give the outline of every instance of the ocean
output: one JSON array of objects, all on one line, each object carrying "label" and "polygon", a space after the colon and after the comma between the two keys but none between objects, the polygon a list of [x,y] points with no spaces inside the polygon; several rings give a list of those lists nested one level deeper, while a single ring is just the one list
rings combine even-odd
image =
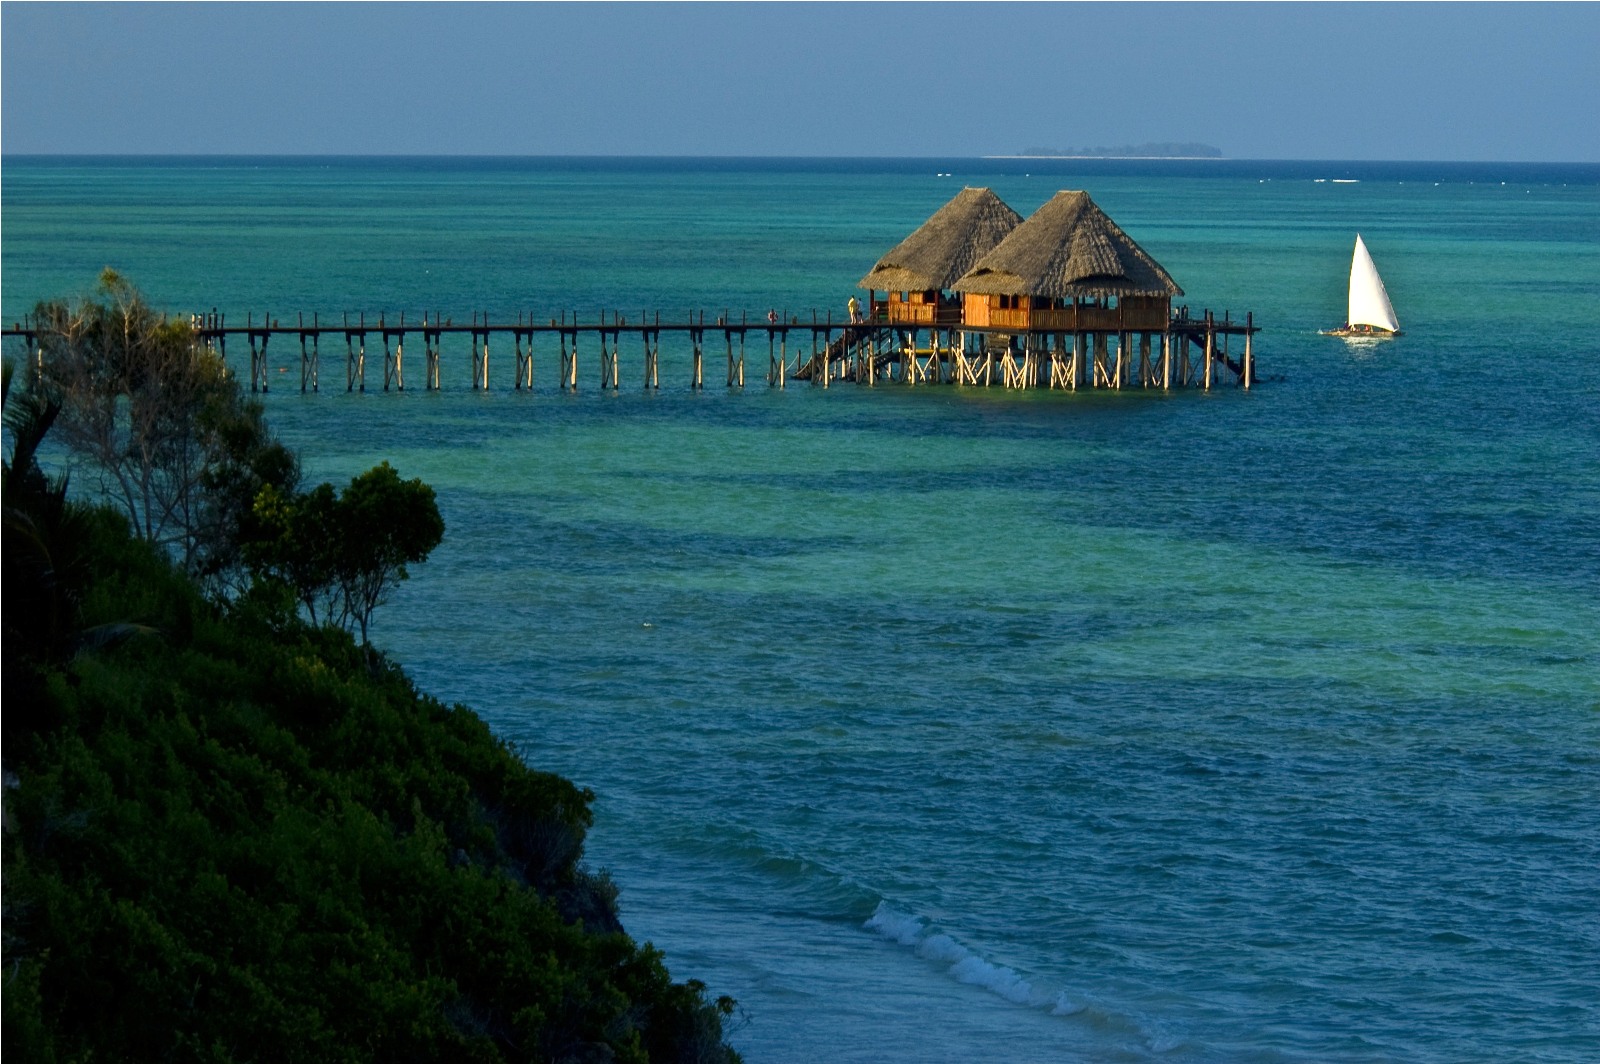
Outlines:
[{"label": "ocean", "polygon": [[[536,348],[533,391],[514,391],[510,350],[491,353],[491,388],[474,392],[466,340],[444,340],[441,391],[344,390],[343,350],[324,345],[321,394],[300,394],[297,347],[273,345],[268,418],[315,478],[342,482],[383,459],[436,488],[447,539],[379,613],[373,635],[428,692],[473,706],[535,766],[564,773],[597,793],[587,860],[619,881],[624,924],[664,949],[673,972],[741,1002],[731,1041],[752,1061],[1581,1062],[1600,1055],[1600,165],[1202,161],[276,158],[78,159],[6,156],[0,169],[0,317],[17,322],[40,299],[86,292],[109,264],[174,313],[222,310],[230,322],[435,313],[454,319],[611,315],[843,315],[857,278],[964,185],[990,186],[1024,217],[1061,188],[1082,188],[1184,286],[1190,307],[1255,314],[1260,387],[1160,394],[765,384],[762,349],[742,391],[724,388],[715,344],[703,394],[690,391],[687,343],[663,337],[659,392],[642,389],[642,353],[622,344],[622,388],[603,393],[591,347],[575,395],[558,391],[554,343]],[[1372,249],[1405,334],[1364,344],[1317,335],[1340,321],[1355,233]]]}]

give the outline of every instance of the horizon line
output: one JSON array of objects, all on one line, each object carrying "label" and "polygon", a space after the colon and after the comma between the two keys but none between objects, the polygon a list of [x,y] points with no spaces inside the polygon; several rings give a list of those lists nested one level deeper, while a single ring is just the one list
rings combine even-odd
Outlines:
[{"label": "horizon line", "polygon": [[1204,156],[955,154],[937,155],[846,155],[595,153],[390,152],[247,152],[223,151],[163,152],[7,151],[0,148],[0,160],[51,158],[78,159],[253,159],[441,159],[748,160],[779,161],[872,160],[895,161],[939,160],[1004,161],[1105,161],[1136,162],[1271,163],[1395,163],[1412,164],[1600,166],[1600,159],[1467,159]]}]

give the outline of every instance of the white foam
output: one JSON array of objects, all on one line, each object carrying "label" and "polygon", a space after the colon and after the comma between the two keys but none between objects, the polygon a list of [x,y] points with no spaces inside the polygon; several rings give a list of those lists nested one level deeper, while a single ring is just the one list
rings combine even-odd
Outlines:
[{"label": "white foam", "polygon": [[864,926],[901,945],[913,948],[918,955],[933,963],[946,966],[951,976],[963,983],[982,987],[1009,1001],[1024,1005],[1035,1004],[1032,985],[1014,970],[987,962],[944,932],[932,933],[921,918],[897,911],[881,901],[874,914],[865,922]]},{"label": "white foam", "polygon": [[878,932],[886,938],[906,946],[916,945],[922,934],[923,928],[920,918],[897,912],[881,902],[874,913],[863,926]]},{"label": "white foam", "polygon": [[928,937],[916,945],[918,954],[932,961],[949,965],[958,964],[971,956],[970,951],[960,945],[947,935],[937,934]]},{"label": "white foam", "polygon": [[952,966],[951,972],[961,982],[982,986],[1002,997],[1017,1004],[1028,1004],[1032,995],[1032,985],[1011,969],[991,964],[975,956],[969,956]]},{"label": "white foam", "polygon": [[1058,991],[1035,990],[1031,982],[1013,969],[989,962],[948,934],[933,927],[923,918],[894,909],[883,901],[862,926],[890,941],[911,949],[918,957],[943,968],[955,981],[983,988],[1008,1002],[1044,1011],[1056,1017],[1082,1016],[1079,1021],[1094,1027],[1120,1031],[1140,1037],[1149,1053],[1163,1055],[1190,1044],[1188,1038],[1171,1030],[1166,1024],[1148,1024],[1117,1010],[1107,1010],[1090,995]]}]

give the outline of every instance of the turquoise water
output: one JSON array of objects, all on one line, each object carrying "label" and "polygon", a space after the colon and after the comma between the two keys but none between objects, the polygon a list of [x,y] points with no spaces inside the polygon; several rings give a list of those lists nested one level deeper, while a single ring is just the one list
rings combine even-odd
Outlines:
[{"label": "turquoise water", "polygon": [[[1437,164],[1055,164],[975,161],[6,160],[3,172],[4,321],[117,265],[163,307],[244,314],[526,314],[842,312],[857,277],[963,184],[988,184],[1024,215],[1062,187],[1083,187],[1184,285],[1190,306],[1256,313],[1262,386],[1248,393],[1026,394],[951,388],[766,388],[760,350],[743,392],[687,390],[689,351],[663,339],[661,392],[640,390],[642,353],[622,348],[624,388],[604,395],[591,351],[575,396],[555,390],[555,349],[537,349],[534,393],[513,392],[509,352],[494,354],[491,391],[472,392],[466,348],[445,340],[443,392],[301,395],[292,351],[266,409],[315,477],[343,479],[384,458],[436,486],[448,539],[380,615],[375,634],[431,692],[474,705],[534,763],[566,773],[599,793],[589,860],[616,873],[628,928],[666,949],[675,973],[739,998],[746,1018],[733,1040],[754,1061],[1588,1061],[1600,1056],[1600,168]],[[1366,346],[1315,335],[1341,319],[1351,243],[1359,229],[1381,269],[1407,334]],[[342,382],[342,357],[324,349],[323,383]]]}]

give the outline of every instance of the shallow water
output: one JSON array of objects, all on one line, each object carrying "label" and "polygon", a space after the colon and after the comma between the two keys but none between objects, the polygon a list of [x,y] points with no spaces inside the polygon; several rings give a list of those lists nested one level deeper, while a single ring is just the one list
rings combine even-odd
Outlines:
[{"label": "shallow water", "polygon": [[[266,408],[315,476],[343,480],[383,458],[437,488],[448,539],[379,616],[375,634],[431,692],[475,706],[536,765],[562,771],[598,792],[589,860],[616,873],[628,928],[666,948],[674,972],[739,998],[747,1018],[733,1038],[752,1061],[851,1060],[1339,1061],[1588,1060],[1600,1055],[1600,812],[1600,169],[1412,164],[1056,165],[991,162],[196,161],[164,165],[4,160],[4,320],[117,264],[164,307],[243,314],[516,313],[841,311],[857,277],[963,184],[988,184],[1024,215],[1061,187],[1083,187],[1186,287],[1190,306],[1256,313],[1262,386],[1248,393],[1022,394],[954,388],[807,388],[688,391],[688,352],[663,339],[661,392],[639,390],[639,353],[623,349],[624,389],[602,395],[591,352],[576,396],[554,390],[554,349],[538,351],[534,394],[512,392],[505,352],[487,394],[470,391],[466,352],[446,344],[443,392],[299,395],[292,351]],[[1371,246],[1407,334],[1371,345],[1316,336],[1340,317],[1354,231]],[[323,382],[342,381],[342,359],[324,351]]]}]

